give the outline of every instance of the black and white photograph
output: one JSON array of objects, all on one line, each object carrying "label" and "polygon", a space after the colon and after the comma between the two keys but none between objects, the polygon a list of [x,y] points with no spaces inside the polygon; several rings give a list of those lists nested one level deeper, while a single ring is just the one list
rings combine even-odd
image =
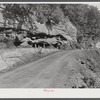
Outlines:
[{"label": "black and white photograph", "polygon": [[[84,3],[76,3],[78,4],[70,3],[15,3],[9,2],[11,3],[0,3],[0,89],[5,88],[29,88],[34,89],[38,88],[46,88],[75,89],[80,89],[87,88],[85,89],[96,88],[100,88],[100,2],[96,3],[90,3],[92,2]],[[54,92],[51,89],[50,92]],[[46,89],[43,91],[47,91]]]}]

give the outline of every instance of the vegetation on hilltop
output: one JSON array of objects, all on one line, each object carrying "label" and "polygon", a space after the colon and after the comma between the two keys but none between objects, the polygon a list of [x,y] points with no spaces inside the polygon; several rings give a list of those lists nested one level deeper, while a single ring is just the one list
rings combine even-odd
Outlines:
[{"label": "vegetation on hilltop", "polygon": [[42,23],[46,23],[45,24],[48,30],[48,33],[50,33],[50,31],[55,24],[56,26],[59,22],[63,23],[66,22],[67,17],[73,24],[77,29],[77,42],[83,45],[84,44],[90,44],[90,40],[93,41],[100,37],[100,12],[96,7],[87,5],[85,4],[2,4],[0,8],[3,15],[4,20],[4,26],[9,25],[7,26],[11,25],[15,28],[18,29],[22,29],[22,26],[25,26],[28,31],[33,32],[36,30],[35,21]]}]

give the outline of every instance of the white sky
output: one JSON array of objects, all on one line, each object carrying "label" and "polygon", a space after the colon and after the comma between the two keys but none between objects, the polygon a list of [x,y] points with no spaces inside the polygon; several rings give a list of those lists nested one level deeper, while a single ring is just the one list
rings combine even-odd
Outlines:
[{"label": "white sky", "polygon": [[88,4],[94,6],[98,8],[100,11],[100,2],[97,3],[95,4],[96,3],[92,4]]}]

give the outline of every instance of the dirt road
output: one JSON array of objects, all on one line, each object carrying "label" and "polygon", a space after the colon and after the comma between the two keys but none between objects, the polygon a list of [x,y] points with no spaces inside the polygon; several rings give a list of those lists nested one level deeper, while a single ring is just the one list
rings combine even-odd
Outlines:
[{"label": "dirt road", "polygon": [[[30,63],[19,68],[12,71],[6,73],[0,76],[0,88],[51,88],[56,86],[54,85],[56,81],[55,80],[57,76],[58,74],[59,76],[59,72],[61,68],[61,67],[66,66],[67,63],[67,59],[69,59],[69,55],[74,51],[61,51],[63,52],[59,52],[55,54],[53,54],[47,57],[41,59],[35,62]],[[66,63],[64,63],[65,61]]]}]

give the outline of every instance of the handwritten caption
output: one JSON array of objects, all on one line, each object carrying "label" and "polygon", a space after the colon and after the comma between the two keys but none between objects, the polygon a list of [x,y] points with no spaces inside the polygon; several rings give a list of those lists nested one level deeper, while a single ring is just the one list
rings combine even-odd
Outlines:
[{"label": "handwritten caption", "polygon": [[54,92],[54,90],[50,89],[43,89],[43,92]]}]

